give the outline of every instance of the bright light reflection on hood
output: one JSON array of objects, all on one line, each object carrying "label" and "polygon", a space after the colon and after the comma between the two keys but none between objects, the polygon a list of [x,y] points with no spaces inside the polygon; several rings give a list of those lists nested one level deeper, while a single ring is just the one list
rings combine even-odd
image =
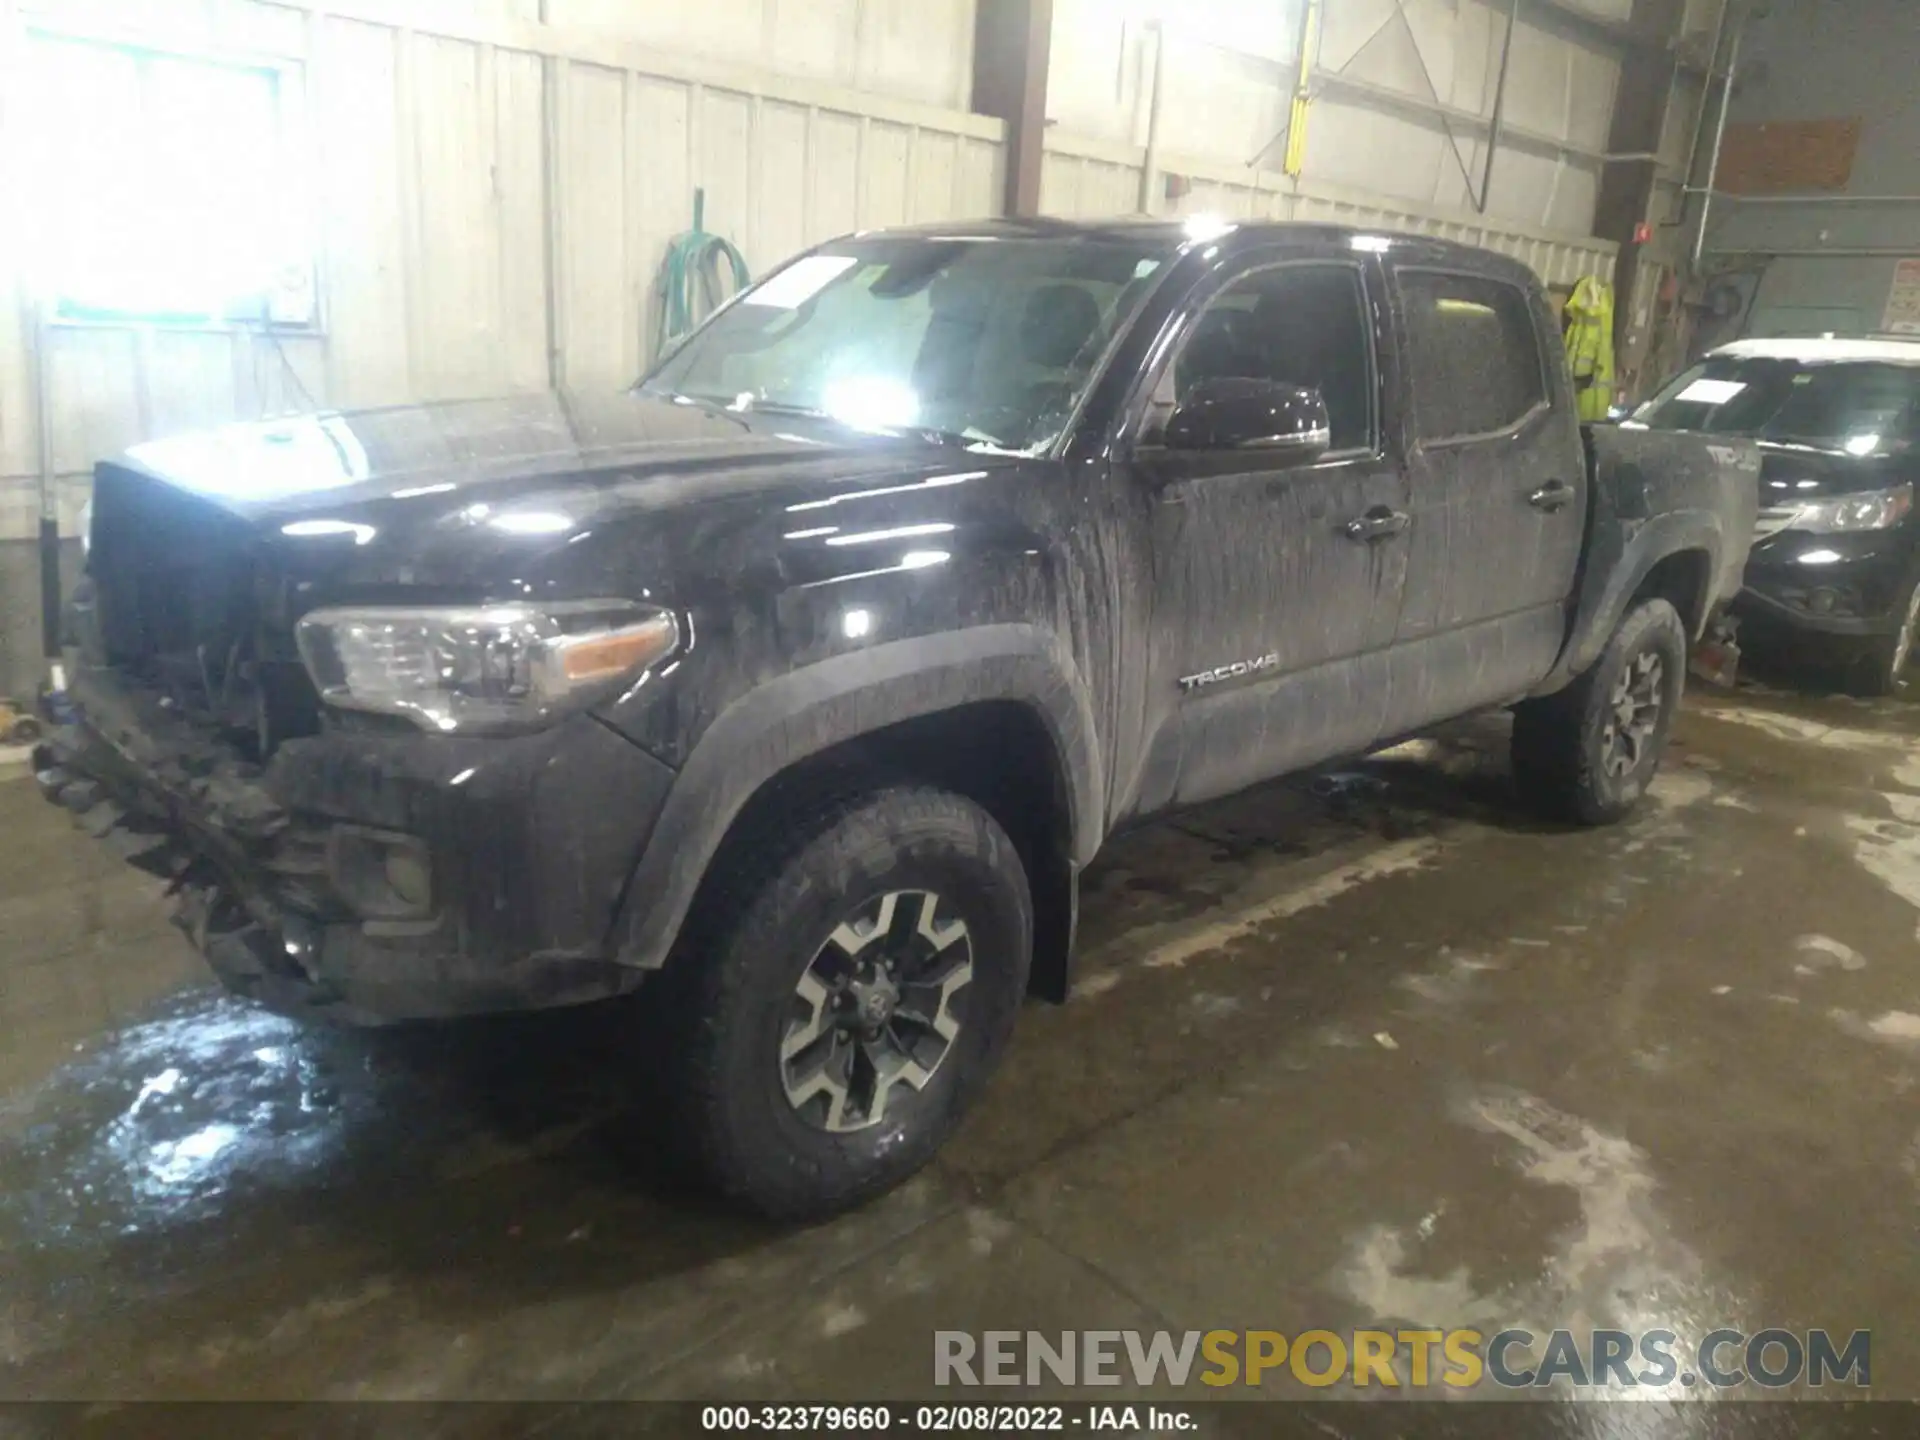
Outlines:
[{"label": "bright light reflection on hood", "polygon": [[362,483],[371,476],[368,456],[351,426],[339,416],[294,418],[257,424],[241,424],[149,442],[132,447],[127,453],[134,462],[198,493],[248,501],[265,501]]}]

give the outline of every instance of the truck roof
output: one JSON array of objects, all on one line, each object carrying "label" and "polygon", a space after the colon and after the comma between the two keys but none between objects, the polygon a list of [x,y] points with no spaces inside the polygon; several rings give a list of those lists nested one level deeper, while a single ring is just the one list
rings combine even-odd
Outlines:
[{"label": "truck roof", "polygon": [[1811,363],[1872,362],[1920,366],[1920,340],[1822,337],[1772,337],[1739,340],[1716,348],[1712,355],[1739,358],[1787,359]]},{"label": "truck roof", "polygon": [[1237,220],[1230,216],[1200,215],[1166,218],[1138,217],[1074,220],[1045,217],[1001,217],[929,223],[859,232],[858,238],[888,235],[957,239],[1062,239],[1159,244],[1174,248],[1215,241],[1235,245],[1312,241],[1347,245],[1359,251],[1408,253],[1429,264],[1453,264],[1527,283],[1535,276],[1520,260],[1484,248],[1419,234],[1299,221]]}]

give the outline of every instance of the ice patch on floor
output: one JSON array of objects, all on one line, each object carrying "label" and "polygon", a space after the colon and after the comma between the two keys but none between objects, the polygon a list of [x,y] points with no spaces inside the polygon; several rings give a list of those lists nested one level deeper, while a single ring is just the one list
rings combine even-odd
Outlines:
[{"label": "ice patch on floor", "polygon": [[1843,970],[1856,971],[1866,968],[1866,958],[1851,947],[1826,935],[1806,934],[1796,938],[1794,946],[1806,959],[1810,968],[1836,965]]},{"label": "ice patch on floor", "polygon": [[1102,994],[1115,988],[1121,981],[1121,972],[1110,970],[1075,979],[1072,990],[1073,999],[1085,999]]},{"label": "ice patch on floor", "polygon": [[984,1207],[974,1206],[966,1211],[965,1218],[969,1236],[969,1251],[978,1258],[984,1258],[992,1253],[995,1245],[1011,1237],[1014,1232],[1013,1223],[1003,1216]]},{"label": "ice patch on floor", "polygon": [[753,1356],[744,1351],[733,1354],[717,1366],[717,1374],[724,1380],[735,1383],[750,1381],[762,1375],[771,1373],[775,1368],[773,1361]]},{"label": "ice patch on floor", "polygon": [[1698,1276],[1699,1259],[1673,1235],[1652,1201],[1656,1186],[1646,1154],[1624,1139],[1526,1094],[1483,1090],[1466,1096],[1453,1110],[1456,1122],[1510,1142],[1512,1157],[1526,1181],[1573,1191],[1580,1215],[1543,1256],[1535,1280],[1522,1285],[1482,1291],[1465,1265],[1434,1276],[1415,1254],[1426,1229],[1372,1225],[1355,1236],[1332,1283],[1376,1319],[1443,1328],[1513,1326],[1544,1335],[1556,1326],[1641,1328],[1670,1322],[1672,1287]]},{"label": "ice patch on floor", "polygon": [[1242,1001],[1232,996],[1205,992],[1197,992],[1189,998],[1188,1005],[1203,1019],[1220,1019],[1237,1012],[1242,1008]]},{"label": "ice patch on floor", "polygon": [[1363,1233],[1351,1246],[1350,1257],[1341,1279],[1341,1288],[1375,1317],[1393,1317],[1414,1323],[1448,1327],[1475,1327],[1507,1320],[1502,1297],[1478,1293],[1464,1264],[1439,1277],[1406,1273],[1411,1258],[1405,1235],[1395,1227],[1376,1226]]},{"label": "ice patch on floor", "polygon": [[1477,976],[1487,971],[1500,968],[1494,961],[1463,954],[1443,956],[1444,963],[1434,970],[1403,975],[1397,979],[1396,984],[1435,1005],[1450,1005],[1465,999]]},{"label": "ice patch on floor", "polygon": [[1907,1047],[1920,1045],[1920,1015],[1899,1011],[1889,1011],[1870,1021],[1854,1012],[1836,1008],[1828,1013],[1830,1017],[1842,1030],[1856,1038]]},{"label": "ice patch on floor", "polygon": [[1658,803],[1672,809],[1687,808],[1708,800],[1715,789],[1709,776],[1696,770],[1665,768],[1657,775],[1648,788],[1648,795]]},{"label": "ice patch on floor", "polygon": [[1909,905],[1920,910],[1920,827],[1893,820],[1879,820],[1849,815],[1845,824],[1853,837],[1855,861]]},{"label": "ice patch on floor", "polygon": [[824,1337],[830,1339],[837,1338],[863,1327],[868,1323],[867,1316],[856,1306],[850,1303],[828,1305],[821,1313],[821,1330]]},{"label": "ice patch on floor", "polygon": [[1736,706],[1702,707],[1691,712],[1706,718],[1747,726],[1777,738],[1866,753],[1894,747],[1905,747],[1912,743],[1909,737],[1898,734],[1831,725],[1797,716]]}]

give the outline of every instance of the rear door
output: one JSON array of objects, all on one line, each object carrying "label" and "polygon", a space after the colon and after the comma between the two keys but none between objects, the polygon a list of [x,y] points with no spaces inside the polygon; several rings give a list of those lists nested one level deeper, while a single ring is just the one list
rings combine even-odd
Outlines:
[{"label": "rear door", "polygon": [[[1149,694],[1166,716],[1149,743],[1137,808],[1142,812],[1211,798],[1328,756],[1364,748],[1379,734],[1389,690],[1385,650],[1394,638],[1405,566],[1406,477],[1384,437],[1379,337],[1381,272],[1362,259],[1330,249],[1324,259],[1255,254],[1214,280],[1164,368],[1150,378],[1152,399],[1133,454],[1131,479],[1148,506],[1152,575]],[[1329,408],[1332,448],[1317,459],[1287,461],[1257,450],[1183,451],[1164,445],[1163,426],[1195,381],[1227,377],[1262,379],[1318,389]]]},{"label": "rear door", "polygon": [[1410,265],[1395,268],[1396,319],[1407,361],[1412,430],[1407,578],[1397,631],[1394,694],[1385,733],[1398,734],[1469,709],[1515,698],[1549,672],[1565,638],[1567,600],[1573,590],[1585,526],[1587,477],[1584,450],[1563,370],[1545,350],[1554,324],[1537,287],[1472,272]]}]

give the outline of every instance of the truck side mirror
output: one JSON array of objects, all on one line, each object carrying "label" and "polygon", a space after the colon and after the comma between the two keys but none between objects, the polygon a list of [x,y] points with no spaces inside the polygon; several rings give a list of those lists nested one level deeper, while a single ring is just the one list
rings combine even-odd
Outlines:
[{"label": "truck side mirror", "polygon": [[1165,427],[1163,444],[1170,450],[1259,450],[1297,463],[1314,460],[1331,447],[1330,416],[1319,390],[1245,377],[1222,377],[1197,381]]}]

